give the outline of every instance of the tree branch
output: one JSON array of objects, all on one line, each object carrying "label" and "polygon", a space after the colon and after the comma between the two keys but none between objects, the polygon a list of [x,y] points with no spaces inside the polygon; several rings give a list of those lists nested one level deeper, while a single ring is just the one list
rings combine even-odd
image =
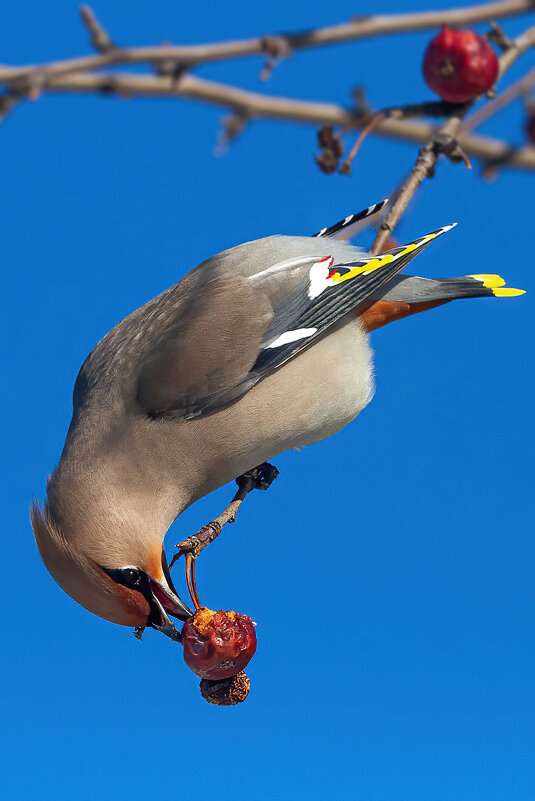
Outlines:
[{"label": "tree branch", "polygon": [[[51,92],[96,93],[110,93],[125,97],[135,96],[154,97],[187,98],[230,109],[245,119],[273,119],[298,123],[324,124],[340,127],[358,121],[353,111],[335,104],[269,96],[186,74],[176,79],[166,76],[130,75],[126,73],[114,73],[97,75],[82,73],[56,78],[46,89]],[[429,123],[388,118],[379,124],[373,133],[390,138],[423,144],[427,142],[437,128]],[[511,147],[508,143],[488,137],[472,136],[462,136],[462,144],[465,151],[474,157],[489,161],[500,160],[510,153]],[[535,170],[535,148],[524,147],[512,152],[507,166],[523,169]]]},{"label": "tree branch", "polygon": [[[126,73],[94,73],[87,70],[119,63],[145,63],[155,69],[179,63],[191,65],[211,60],[277,52],[273,37],[238,42],[182,47],[165,46],[150,48],[121,49],[114,46],[109,35],[88,7],[82,7],[81,14],[95,46],[101,51],[98,55],[28,67],[0,67],[0,83],[5,85],[3,105],[8,110],[25,97],[37,98],[41,92],[104,93],[120,96],[187,98],[230,109],[240,119],[240,128],[251,119],[275,119],[298,123],[325,124],[339,127],[349,125],[365,125],[370,117],[364,117],[356,111],[334,104],[270,96],[203,79],[184,72],[168,70],[169,74],[145,75]],[[317,46],[366,37],[433,27],[441,23],[464,24],[523,13],[535,8],[535,0],[507,0],[445,11],[368,17],[343,25],[284,35],[283,39],[292,39],[292,48]],[[487,137],[467,135],[460,130],[459,139],[466,153],[487,162],[498,163],[521,169],[535,169],[535,149],[530,147],[512,148],[509,143]],[[389,116],[376,126],[374,133],[391,138],[424,144],[436,133],[436,126],[429,123],[396,119]],[[518,41],[501,56],[502,73],[531,43]]]},{"label": "tree branch", "polygon": [[183,68],[189,68],[205,63],[254,56],[263,56],[279,52],[286,53],[301,49],[331,45],[368,38],[437,28],[442,25],[468,25],[527,13],[535,9],[535,0],[504,0],[462,8],[435,11],[388,15],[363,16],[346,23],[298,32],[291,32],[242,40],[189,46],[178,46],[166,45],[151,47],[127,48],[114,47],[108,35],[87,6],[83,7],[82,16],[92,35],[92,44],[101,51],[101,46],[95,45],[95,38],[102,44],[101,31],[107,37],[109,45],[100,54],[41,64],[16,67],[0,65],[0,84],[23,83],[34,71],[44,72],[46,79],[83,71],[95,70],[114,65],[145,64],[152,66],[157,63],[173,61]]},{"label": "tree branch", "polygon": [[89,6],[83,5],[80,8],[80,16],[83,23],[90,33],[90,45],[96,50],[101,53],[107,53],[115,47],[108,33],[100,23],[92,10]]},{"label": "tree branch", "polygon": [[[433,134],[425,146],[420,149],[418,157],[412,170],[399,192],[395,201],[381,224],[371,249],[372,253],[381,253],[387,241],[415,192],[425,178],[433,176],[439,154],[444,153],[454,160],[458,160],[460,149],[456,137],[460,129],[463,118],[476,100],[466,105],[463,110],[454,112]],[[535,46],[535,25],[512,41],[500,57],[499,79],[527,49]],[[464,148],[467,140],[461,140]]]},{"label": "tree branch", "polygon": [[465,134],[477,127],[504,108],[519,97],[526,96],[529,94],[529,90],[535,85],[535,66],[525,75],[501,93],[493,100],[483,106],[464,123],[461,128],[461,132]]}]

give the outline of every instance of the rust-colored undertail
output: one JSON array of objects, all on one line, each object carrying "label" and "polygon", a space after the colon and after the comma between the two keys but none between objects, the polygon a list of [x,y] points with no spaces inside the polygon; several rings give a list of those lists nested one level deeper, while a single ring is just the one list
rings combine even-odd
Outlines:
[{"label": "rust-colored undertail", "polygon": [[384,325],[403,318],[407,316],[445,304],[454,298],[449,299],[412,303],[400,301],[391,301],[381,300],[375,302],[359,315],[360,319],[364,326],[366,332],[368,333]]}]

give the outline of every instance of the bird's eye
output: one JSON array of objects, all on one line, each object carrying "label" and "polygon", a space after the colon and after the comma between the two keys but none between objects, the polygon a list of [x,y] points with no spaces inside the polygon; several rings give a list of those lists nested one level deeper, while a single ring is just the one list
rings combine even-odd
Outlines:
[{"label": "bird's eye", "polygon": [[127,586],[136,586],[140,581],[142,576],[141,571],[135,568],[125,568],[121,570],[121,576],[122,582]]},{"label": "bird's eye", "polygon": [[116,582],[128,588],[135,589],[143,593],[148,586],[148,580],[144,572],[138,568],[134,567],[128,567],[111,569],[101,566],[102,569]]}]

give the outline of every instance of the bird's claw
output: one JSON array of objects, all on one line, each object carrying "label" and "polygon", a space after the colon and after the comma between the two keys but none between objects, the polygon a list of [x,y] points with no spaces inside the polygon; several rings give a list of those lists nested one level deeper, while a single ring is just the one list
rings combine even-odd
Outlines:
[{"label": "bird's claw", "polygon": [[268,489],[279,474],[278,469],[273,465],[267,462],[265,462],[258,466],[236,478],[236,482],[238,486],[238,492],[235,498],[236,500],[239,496],[242,500],[246,494],[254,489],[263,490]]},{"label": "bird's claw", "polygon": [[278,476],[280,471],[273,465],[267,462],[263,462],[260,466],[256,468],[257,474],[254,489],[263,490],[267,490]]}]

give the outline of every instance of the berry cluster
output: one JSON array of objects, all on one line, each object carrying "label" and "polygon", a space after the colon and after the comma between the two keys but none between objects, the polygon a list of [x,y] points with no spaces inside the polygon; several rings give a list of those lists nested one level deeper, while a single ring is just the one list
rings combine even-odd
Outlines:
[{"label": "berry cluster", "polygon": [[250,684],[243,671],[255,653],[257,644],[254,624],[248,616],[239,614],[233,611],[213,611],[202,606],[184,624],[181,635],[185,662],[191,670],[201,677],[201,690],[203,697],[211,703],[222,705],[231,705],[243,701],[248,695]]}]

